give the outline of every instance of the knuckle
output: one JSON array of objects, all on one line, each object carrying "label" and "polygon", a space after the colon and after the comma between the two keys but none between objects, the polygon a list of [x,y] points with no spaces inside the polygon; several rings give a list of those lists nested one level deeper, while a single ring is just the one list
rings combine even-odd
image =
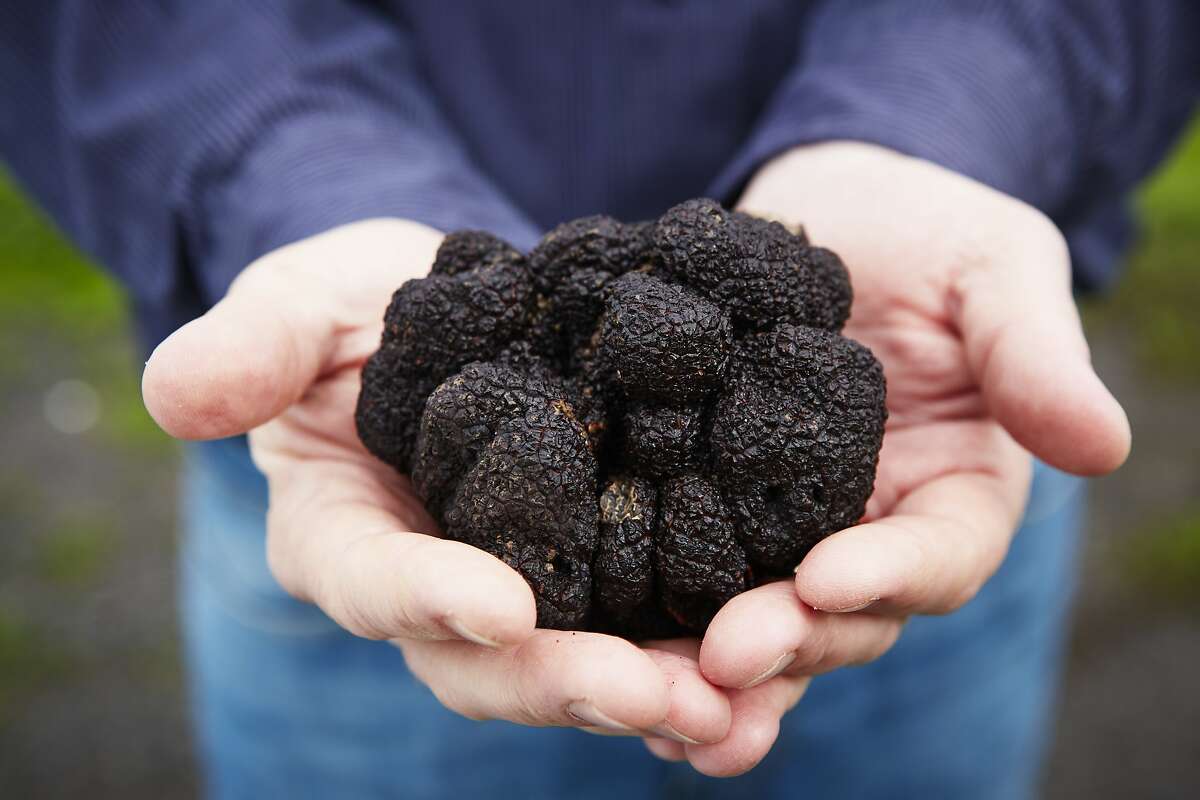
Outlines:
[{"label": "knuckle", "polygon": [[973,528],[963,531],[963,535],[970,539],[970,553],[966,575],[961,577],[934,605],[931,614],[947,614],[958,610],[971,601],[979,592],[1004,561],[1008,548],[1007,538],[990,536]]},{"label": "knuckle", "polygon": [[982,542],[979,562],[980,566],[980,575],[976,578],[974,589],[976,593],[988,579],[996,572],[1007,557],[1008,549],[1008,540],[993,540]]},{"label": "knuckle", "polygon": [[461,609],[454,607],[453,596],[447,589],[453,586],[454,576],[447,573],[445,553],[442,540],[430,537],[413,537],[396,540],[397,549],[392,552],[393,562],[396,566],[390,581],[395,601],[394,613],[409,627],[422,628],[431,626],[434,622],[459,613]]},{"label": "knuckle", "polygon": [[540,690],[531,689],[530,685],[522,681],[517,681],[508,704],[511,713],[510,720],[525,724],[543,724],[546,720],[545,701]]},{"label": "knuckle", "polygon": [[1000,227],[1002,239],[994,243],[994,252],[1002,258],[1031,261],[1036,263],[1038,271],[1044,274],[1049,271],[1058,279],[1070,277],[1070,261],[1069,248],[1065,236],[1049,217],[1039,209],[1019,201],[1014,201],[1010,206],[1007,214],[1001,217],[1003,222]]},{"label": "knuckle", "polygon": [[267,517],[265,551],[268,570],[280,587],[291,596],[301,601],[320,604],[321,587],[314,584],[314,575],[306,566],[306,557],[292,528],[291,515],[287,514],[275,504],[268,509]]},{"label": "knuckle", "polygon": [[803,636],[799,645],[794,651],[795,659],[789,667],[788,672],[798,674],[809,674],[815,671],[823,671],[831,655],[832,641],[832,626],[837,624],[836,620],[827,618],[834,615],[827,614],[823,624],[806,624],[807,633]]},{"label": "knuckle", "polygon": [[391,581],[380,581],[379,576],[387,574],[387,570],[380,570],[374,545],[378,540],[378,533],[355,539],[346,547],[336,567],[329,571],[328,591],[323,593],[322,607],[340,624],[352,633],[363,638],[378,640],[403,635],[410,622]]},{"label": "knuckle", "polygon": [[230,284],[227,295],[231,295],[235,293],[251,293],[270,288],[276,278],[273,274],[280,266],[287,249],[283,248],[263,256],[250,263],[236,275]]},{"label": "knuckle", "polygon": [[466,695],[460,688],[449,683],[436,679],[431,682],[426,680],[426,684],[440,704],[446,708],[468,719],[475,721],[484,721],[495,717],[487,713],[473,702],[469,701]]},{"label": "knuckle", "polygon": [[[515,655],[516,668],[509,683],[505,705],[509,712],[511,720],[528,724],[544,724],[548,708],[553,705],[552,700],[559,692],[559,677],[571,671],[564,663],[557,675],[552,673],[549,655],[535,637],[534,641],[521,645]],[[587,695],[584,691],[568,692],[564,694],[570,697],[558,705],[566,706],[570,699],[582,699]]]},{"label": "knuckle", "polygon": [[415,535],[407,538],[402,552],[396,553],[396,559],[401,569],[400,577],[403,588],[416,600],[421,600],[430,596],[430,590],[442,584],[445,571],[445,550],[443,540]]},{"label": "knuckle", "polygon": [[307,595],[301,582],[298,578],[293,555],[285,544],[285,537],[276,530],[278,526],[269,524],[266,539],[266,558],[269,571],[279,585],[289,594],[298,599],[305,599]]},{"label": "knuckle", "polygon": [[1063,233],[1044,212],[1028,204],[1020,203],[1017,208],[1022,224],[1022,231],[1025,236],[1033,238],[1034,243],[1056,256],[1060,257],[1061,261],[1067,261],[1069,251],[1067,241]]},{"label": "knuckle", "polygon": [[853,664],[864,664],[872,662],[886,654],[895,644],[898,639],[903,628],[903,621],[897,620],[887,620],[883,626],[870,637],[868,645],[859,653],[854,656],[848,663]]},{"label": "knuckle", "polygon": [[444,670],[429,657],[417,657],[406,648],[401,648],[407,665],[414,676],[428,688],[440,705],[453,712],[473,721],[482,721],[495,718],[478,705],[468,692],[464,691],[463,687],[447,678]]},{"label": "knuckle", "polygon": [[271,531],[269,527],[266,543],[266,565],[281,588],[297,600],[314,603],[339,625],[356,636],[367,639],[387,639],[385,630],[377,624],[377,617],[362,599],[361,584],[352,573],[344,573],[345,566],[340,564],[336,570],[305,570],[300,563],[300,557],[288,537]]},{"label": "knuckle", "polygon": [[351,633],[362,638],[373,640],[380,640],[388,638],[375,610],[371,608],[369,602],[364,602],[363,595],[350,581],[338,581],[333,584],[335,588],[327,595],[322,607],[337,623]]},{"label": "knuckle", "polygon": [[955,612],[971,601],[978,593],[984,583],[984,579],[973,579],[949,591],[935,601],[927,612],[932,615],[945,615]]}]

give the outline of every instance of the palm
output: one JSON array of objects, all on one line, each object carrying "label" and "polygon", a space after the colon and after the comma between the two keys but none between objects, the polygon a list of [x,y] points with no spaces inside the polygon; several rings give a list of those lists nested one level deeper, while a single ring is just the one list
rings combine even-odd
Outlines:
[{"label": "palm", "polygon": [[854,313],[843,333],[869,346],[883,364],[888,383],[889,420],[880,459],[875,491],[868,505],[866,519],[882,519],[895,512],[901,500],[932,481],[957,473],[979,473],[993,477],[997,490],[1020,501],[1029,476],[1028,459],[989,412],[980,381],[975,377],[965,341],[954,318],[956,280],[960,267],[951,261],[961,249],[953,242],[944,242],[941,253],[902,238],[849,247],[856,297]]},{"label": "palm", "polygon": [[[350,281],[342,270],[322,268],[297,273],[303,266],[297,264],[289,278],[308,285],[302,302],[320,304],[317,314],[324,320],[319,357],[321,365],[301,395],[272,420],[250,432],[250,440],[255,460],[268,475],[287,475],[287,479],[272,486],[271,530],[311,529],[312,525],[291,525],[279,517],[288,513],[300,519],[318,509],[321,514],[335,513],[375,521],[358,527],[361,536],[398,530],[433,535],[437,530],[413,493],[409,481],[369,455],[360,443],[354,425],[354,408],[359,389],[362,364],[378,345],[382,324],[382,311],[392,291],[405,280],[425,274],[427,263],[420,249],[403,259],[392,241],[379,241],[376,247],[364,242],[358,254],[346,253],[342,241],[339,252],[318,253],[304,261],[315,265],[344,263],[354,271]],[[282,550],[276,559],[285,560],[292,543],[273,541],[273,554]],[[296,342],[297,349],[309,346],[303,342]],[[277,562],[275,569],[287,568]]]}]

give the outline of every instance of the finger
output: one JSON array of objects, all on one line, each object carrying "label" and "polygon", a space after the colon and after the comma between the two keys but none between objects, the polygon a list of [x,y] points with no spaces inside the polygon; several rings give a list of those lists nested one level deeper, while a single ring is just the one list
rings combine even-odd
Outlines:
[{"label": "finger", "polygon": [[705,775],[716,777],[729,777],[745,773],[758,764],[768,753],[778,737],[781,717],[798,703],[807,688],[810,679],[805,677],[779,676],[761,685],[747,690],[733,690],[729,692],[733,715],[729,734],[717,744],[685,745],[685,753],[693,768]]},{"label": "finger", "polygon": [[410,491],[392,491],[383,480],[402,481],[401,477],[385,477],[369,462],[331,460],[326,462],[301,461],[296,467],[269,471],[271,503],[268,513],[268,561],[281,586],[297,597],[316,603],[326,614],[353,633],[370,638],[463,639],[495,647],[522,642],[535,629],[536,611],[532,593],[520,575],[492,555],[468,545],[412,531],[434,531],[434,525]]},{"label": "finger", "polygon": [[[152,417],[171,435],[186,439],[208,439],[240,434],[270,419],[300,397],[316,376],[345,356],[343,337],[350,322],[380,320],[389,293],[402,280],[405,263],[430,264],[440,237],[433,230],[395,220],[371,220],[342,227],[273,252],[243,270],[224,297],[209,312],[177,330],[157,347],[146,364],[142,385],[145,404]],[[356,268],[354,281],[344,280],[346,264]]]},{"label": "finger", "polygon": [[994,248],[986,263],[963,269],[953,289],[955,321],[962,333],[972,371],[981,384],[989,410],[1020,444],[1048,463],[1066,471],[1087,475],[1106,473],[1118,467],[1127,457],[1130,445],[1130,429],[1125,413],[1094,372],[1071,291],[1069,258],[1065,243],[1050,223],[1022,225],[1022,236],[1014,237],[1002,248]]},{"label": "finger", "polygon": [[280,279],[280,271],[274,264],[264,263],[250,267],[222,300],[203,316],[178,329],[157,347],[146,364],[142,384],[144,401],[151,416],[168,434],[185,439],[209,439],[239,434],[270,419],[296,400],[317,375],[334,347],[334,317],[324,293],[310,291],[306,279],[300,278],[290,285]]},{"label": "finger", "polygon": [[702,644],[699,661],[704,677],[721,687],[752,688],[779,674],[816,675],[844,665],[865,663],[879,657],[895,643],[903,622],[893,617],[864,614],[833,614],[815,611],[800,601],[793,581],[776,581],[734,597],[717,614],[709,625]]},{"label": "finger", "polygon": [[398,642],[413,673],[424,682],[447,708],[473,719],[501,719],[534,726],[593,727],[631,735],[663,723],[671,707],[670,687],[653,659],[630,642],[601,634],[540,629],[519,645],[501,650],[491,650],[463,642],[426,642],[409,640]]},{"label": "finger", "polygon": [[[997,492],[1004,494],[1006,504],[1015,510],[1023,507],[1025,494],[1021,489],[1026,486],[1030,475],[1028,458],[1001,427],[993,421],[968,419],[924,423],[911,427],[889,429],[880,458],[875,491],[868,504],[865,522],[875,521],[898,512],[897,504],[920,488],[950,475],[962,474],[973,476],[972,480],[993,480]],[[1004,524],[996,524],[997,553],[1003,553],[1011,533]],[[986,579],[997,565],[985,557],[972,568]],[[952,497],[947,497],[948,509],[930,509],[933,514],[953,514],[961,503]],[[958,564],[964,575],[971,575],[972,563]],[[957,590],[965,597],[973,592],[969,585],[964,589],[956,583]],[[972,523],[979,520],[968,511],[966,518]],[[878,607],[881,612],[888,612],[886,600]]]},{"label": "finger", "polygon": [[1012,480],[1022,480],[1027,471],[1023,464],[1024,458],[1013,455],[1016,451],[1012,438],[994,420],[969,418],[938,421],[926,421],[909,427],[899,426],[889,427],[884,439],[876,474],[875,489],[868,501],[864,522],[879,518],[892,512],[899,501],[920,486],[945,475],[964,472],[992,473],[1008,464],[1015,470]]},{"label": "finger", "polygon": [[817,544],[796,569],[796,588],[801,601],[818,610],[845,612],[871,607],[872,612],[906,615],[915,613],[938,614],[955,610],[972,597],[1002,562],[1022,509],[1027,481],[1013,481],[1010,468],[1002,470],[1006,477],[978,472],[950,474],[933,480],[911,492],[897,504],[892,515],[839,532]]},{"label": "finger", "polygon": [[687,759],[684,745],[678,742],[660,738],[651,737],[644,739],[645,746],[652,754],[661,759],[671,762],[681,762]]},{"label": "finger", "polygon": [[677,742],[694,744],[715,742],[723,739],[729,730],[731,716],[730,705],[725,693],[705,679],[696,658],[696,646],[693,642],[690,656],[657,649],[644,649],[646,653],[663,673],[670,691],[670,705],[665,720],[644,732]]}]

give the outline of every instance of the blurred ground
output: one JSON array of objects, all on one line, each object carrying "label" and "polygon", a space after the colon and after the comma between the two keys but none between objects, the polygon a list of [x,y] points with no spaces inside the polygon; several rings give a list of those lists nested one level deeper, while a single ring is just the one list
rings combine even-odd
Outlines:
[{"label": "blurred ground", "polygon": [[[175,548],[173,487],[178,453],[145,416],[137,389],[139,353],[130,336],[119,292],[63,244],[0,176],[0,559],[0,796],[187,797],[196,794],[174,613]],[[1199,130],[1140,198],[1148,228],[1118,295],[1084,308],[1099,370],[1128,408],[1135,432],[1135,452],[1122,472],[1094,483],[1084,583],[1046,796],[1055,798],[1200,797],[1200,690],[1195,686],[1200,647],[1200,435],[1195,419],[1200,399],[1200,138]]]}]

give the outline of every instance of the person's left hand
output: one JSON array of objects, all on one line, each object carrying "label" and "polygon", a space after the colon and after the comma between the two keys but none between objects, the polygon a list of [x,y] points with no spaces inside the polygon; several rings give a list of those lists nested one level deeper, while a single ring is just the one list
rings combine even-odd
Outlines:
[{"label": "person's left hand", "polygon": [[1070,290],[1070,266],[1065,243],[1053,224],[1034,208],[928,162],[865,144],[840,142],[798,148],[768,163],[746,190],[741,208],[761,216],[804,225],[813,242],[839,252],[850,272],[856,300],[844,334],[869,346],[885,368],[889,415],[875,486],[863,523],[835,534],[817,545],[798,566],[795,581],[774,582],[735,597],[713,618],[698,656],[704,677],[728,690],[734,719],[727,738],[715,744],[686,746],[660,739],[647,740],[651,751],[663,758],[688,761],[700,771],[714,776],[744,773],[766,755],[776,739],[781,716],[799,701],[810,676],[842,666],[872,660],[891,648],[909,614],[945,614],[969,601],[1002,562],[1023,510],[1031,473],[1030,451],[1053,466],[1082,475],[1109,472],[1121,464],[1129,448],[1129,427],[1122,411],[1092,370]]}]

